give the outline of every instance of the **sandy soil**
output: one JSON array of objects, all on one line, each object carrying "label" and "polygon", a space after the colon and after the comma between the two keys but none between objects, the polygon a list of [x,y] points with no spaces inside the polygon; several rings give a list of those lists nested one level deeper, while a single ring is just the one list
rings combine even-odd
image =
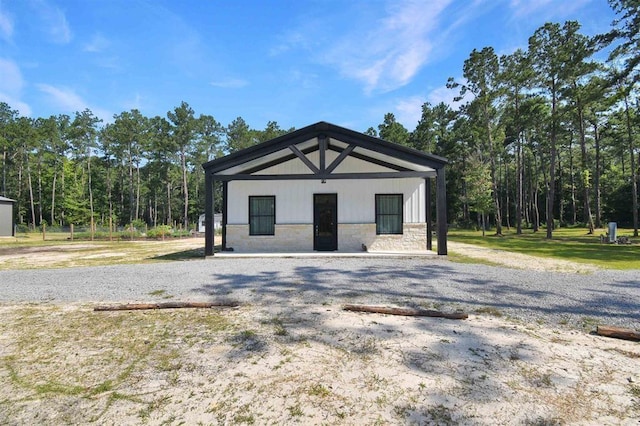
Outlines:
[{"label": "sandy soil", "polygon": [[[640,414],[640,343],[612,339],[590,334],[588,330],[553,328],[543,324],[527,324],[487,314],[472,313],[467,320],[396,316],[348,312],[339,305],[314,304],[296,305],[285,301],[279,305],[245,305],[238,308],[108,312],[92,312],[93,305],[66,305],[34,304],[0,305],[0,424],[327,424],[506,425],[605,424],[639,425]],[[541,263],[538,259],[525,259],[533,265]],[[503,257],[484,253],[494,261]]]},{"label": "sandy soil", "polygon": [[637,424],[640,417],[640,344],[602,337],[575,330],[554,330],[535,324],[521,324],[490,316],[472,315],[466,321],[346,312],[339,306],[246,306],[223,310],[198,309],[122,312],[91,312],[91,306],[0,306],[0,383],[0,424],[357,424],[545,424]]}]

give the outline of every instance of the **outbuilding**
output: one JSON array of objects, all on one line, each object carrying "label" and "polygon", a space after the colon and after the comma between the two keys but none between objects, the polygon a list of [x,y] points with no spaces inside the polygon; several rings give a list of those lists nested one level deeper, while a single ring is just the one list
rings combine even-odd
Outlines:
[{"label": "outbuilding", "polygon": [[325,122],[319,122],[273,139],[203,164],[206,178],[205,233],[205,255],[214,255],[214,194],[216,181],[222,182],[222,250],[240,252],[381,251],[408,252],[432,249],[432,183],[435,179],[436,197],[437,253],[447,255],[447,239],[445,172],[446,159]]},{"label": "outbuilding", "polygon": [[0,237],[10,237],[15,236],[14,223],[14,208],[15,200],[0,196]]}]

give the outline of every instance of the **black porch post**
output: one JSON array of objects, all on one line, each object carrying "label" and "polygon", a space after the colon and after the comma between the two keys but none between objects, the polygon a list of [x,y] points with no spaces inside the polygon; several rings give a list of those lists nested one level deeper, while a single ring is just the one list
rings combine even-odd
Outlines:
[{"label": "black porch post", "polygon": [[431,178],[425,178],[425,195],[426,229],[427,236],[426,243],[426,249],[430,251],[432,250],[432,220],[431,207],[432,203]]},{"label": "black porch post", "polygon": [[438,227],[437,238],[438,238],[437,245],[437,255],[447,255],[447,220],[446,213],[447,209],[446,204],[446,186],[445,171],[444,167],[437,169],[436,207],[437,211],[437,223]]},{"label": "black porch post", "polygon": [[214,197],[214,184],[213,175],[207,172],[205,176],[205,187],[206,185],[205,194],[205,256],[210,256],[214,255],[214,247],[215,243],[214,238],[215,232],[214,228],[213,211],[214,207],[213,203]]},{"label": "black porch post", "polygon": [[228,213],[227,215],[228,209],[228,181],[223,181],[222,192],[222,219],[221,223],[222,229],[222,246],[221,250],[224,251],[227,249],[227,221]]}]

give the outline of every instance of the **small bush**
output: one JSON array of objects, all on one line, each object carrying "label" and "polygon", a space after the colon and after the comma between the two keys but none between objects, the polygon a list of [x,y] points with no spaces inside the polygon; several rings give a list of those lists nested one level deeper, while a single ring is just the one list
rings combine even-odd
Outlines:
[{"label": "small bush", "polygon": [[161,225],[147,231],[147,238],[153,238],[172,237],[173,235],[173,229],[168,225]]}]

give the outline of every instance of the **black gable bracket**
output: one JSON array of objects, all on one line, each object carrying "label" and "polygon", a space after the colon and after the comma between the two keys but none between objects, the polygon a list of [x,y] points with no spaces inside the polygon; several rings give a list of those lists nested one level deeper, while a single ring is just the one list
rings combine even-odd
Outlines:
[{"label": "black gable bracket", "polygon": [[353,144],[351,144],[340,153],[337,158],[334,159],[334,160],[325,171],[327,172],[325,173],[330,173],[337,168],[344,159],[351,154],[351,152],[357,147]]},{"label": "black gable bracket", "polygon": [[320,174],[320,170],[307,158],[305,154],[301,151],[294,145],[290,145],[289,148],[314,174]]}]

